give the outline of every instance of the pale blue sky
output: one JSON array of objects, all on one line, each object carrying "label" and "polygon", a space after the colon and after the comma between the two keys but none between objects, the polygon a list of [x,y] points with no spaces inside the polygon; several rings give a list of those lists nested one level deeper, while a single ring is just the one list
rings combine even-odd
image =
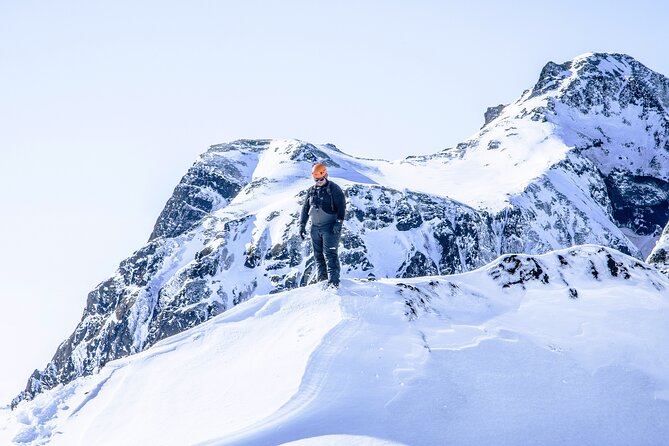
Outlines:
[{"label": "pale blue sky", "polygon": [[0,0],[0,228],[4,240],[0,265],[0,358],[0,404],[21,390],[32,369],[45,366],[58,344],[70,334],[81,316],[87,293],[114,271],[118,263],[146,241],[155,219],[186,169],[208,145],[240,138],[297,138],[316,143],[332,143],[354,156],[393,159],[434,152],[456,144],[478,131],[487,106],[510,102],[533,85],[546,61],[563,62],[588,51],[625,52],[658,72],[669,75],[667,7],[662,1],[638,1],[624,6],[605,1],[517,2],[377,1],[116,1],[112,2]]}]

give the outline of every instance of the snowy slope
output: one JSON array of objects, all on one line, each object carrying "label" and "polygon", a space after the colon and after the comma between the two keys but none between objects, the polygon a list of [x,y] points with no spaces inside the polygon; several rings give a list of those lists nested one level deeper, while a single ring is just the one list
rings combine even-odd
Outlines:
[{"label": "snowy slope", "polygon": [[661,353],[669,342],[669,279],[643,263],[618,252],[595,246],[583,246],[539,256],[508,255],[472,273],[419,279],[344,280],[340,291],[323,291],[318,284],[252,299],[201,325],[166,339],[142,353],[107,364],[98,374],[74,380],[37,396],[0,418],[0,444],[100,445],[149,444],[265,445],[270,444],[324,445],[429,445],[442,444],[559,445],[569,444],[662,445],[669,434],[669,360]]}]

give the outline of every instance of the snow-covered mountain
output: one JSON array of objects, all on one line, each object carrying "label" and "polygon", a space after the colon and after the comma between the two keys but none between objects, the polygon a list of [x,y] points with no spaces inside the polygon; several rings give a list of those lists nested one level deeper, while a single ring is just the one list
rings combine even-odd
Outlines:
[{"label": "snow-covered mountain", "polygon": [[319,445],[556,445],[662,445],[669,436],[669,361],[663,353],[669,341],[669,278],[640,261],[609,248],[581,246],[538,256],[504,255],[486,267],[465,274],[412,279],[345,279],[336,293],[314,285],[269,295],[259,295],[194,328],[160,341],[142,353],[108,363],[99,373],[56,387],[0,417],[0,443],[68,445]]},{"label": "snow-covered mountain", "polygon": [[[548,63],[535,86],[523,93],[515,103],[489,109],[484,127],[468,141],[430,156],[411,157],[400,161],[368,160],[347,155],[332,145],[315,145],[301,141],[245,140],[213,146],[196,161],[177,187],[158,219],[148,243],[121,264],[115,274],[90,293],[82,319],[70,338],[64,341],[45,370],[35,372],[13,405],[75,378],[97,373],[107,362],[143,351],[162,340],[202,323],[253,297],[305,286],[314,276],[309,244],[298,237],[297,217],[305,191],[310,185],[309,168],[316,161],[327,163],[331,178],[343,187],[349,203],[340,252],[343,278],[403,278],[461,273],[480,267],[507,253],[538,254],[586,243],[610,247],[642,260],[647,257],[669,219],[669,80],[628,56],[616,54],[588,54],[561,65]],[[667,262],[657,249],[648,260]]]}]

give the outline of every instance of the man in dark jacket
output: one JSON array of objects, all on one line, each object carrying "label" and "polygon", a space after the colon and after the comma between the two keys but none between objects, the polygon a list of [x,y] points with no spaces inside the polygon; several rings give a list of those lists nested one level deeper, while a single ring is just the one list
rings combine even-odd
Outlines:
[{"label": "man in dark jacket", "polygon": [[315,260],[318,274],[318,281],[327,281],[330,286],[338,287],[340,279],[340,264],[338,256],[338,247],[345,214],[346,202],[342,189],[336,184],[328,180],[327,169],[324,164],[318,163],[312,167],[312,175],[316,184],[309,189],[302,209],[300,223],[300,235],[303,240],[306,236],[306,222],[311,217],[311,235]]}]

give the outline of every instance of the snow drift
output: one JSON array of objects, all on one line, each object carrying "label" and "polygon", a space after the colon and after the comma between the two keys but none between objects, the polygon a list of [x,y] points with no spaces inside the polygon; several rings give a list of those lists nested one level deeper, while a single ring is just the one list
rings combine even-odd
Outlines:
[{"label": "snow drift", "polygon": [[412,279],[345,280],[335,293],[315,285],[252,299],[192,329],[169,338],[136,355],[108,363],[97,375],[80,378],[41,394],[0,417],[1,444],[104,445],[131,444],[276,445],[433,445],[437,444],[556,445],[572,444],[661,445],[669,434],[669,359],[661,353],[669,342],[669,279],[640,261],[616,251],[596,246],[582,246],[538,256],[506,255],[480,269],[465,274]]}]

